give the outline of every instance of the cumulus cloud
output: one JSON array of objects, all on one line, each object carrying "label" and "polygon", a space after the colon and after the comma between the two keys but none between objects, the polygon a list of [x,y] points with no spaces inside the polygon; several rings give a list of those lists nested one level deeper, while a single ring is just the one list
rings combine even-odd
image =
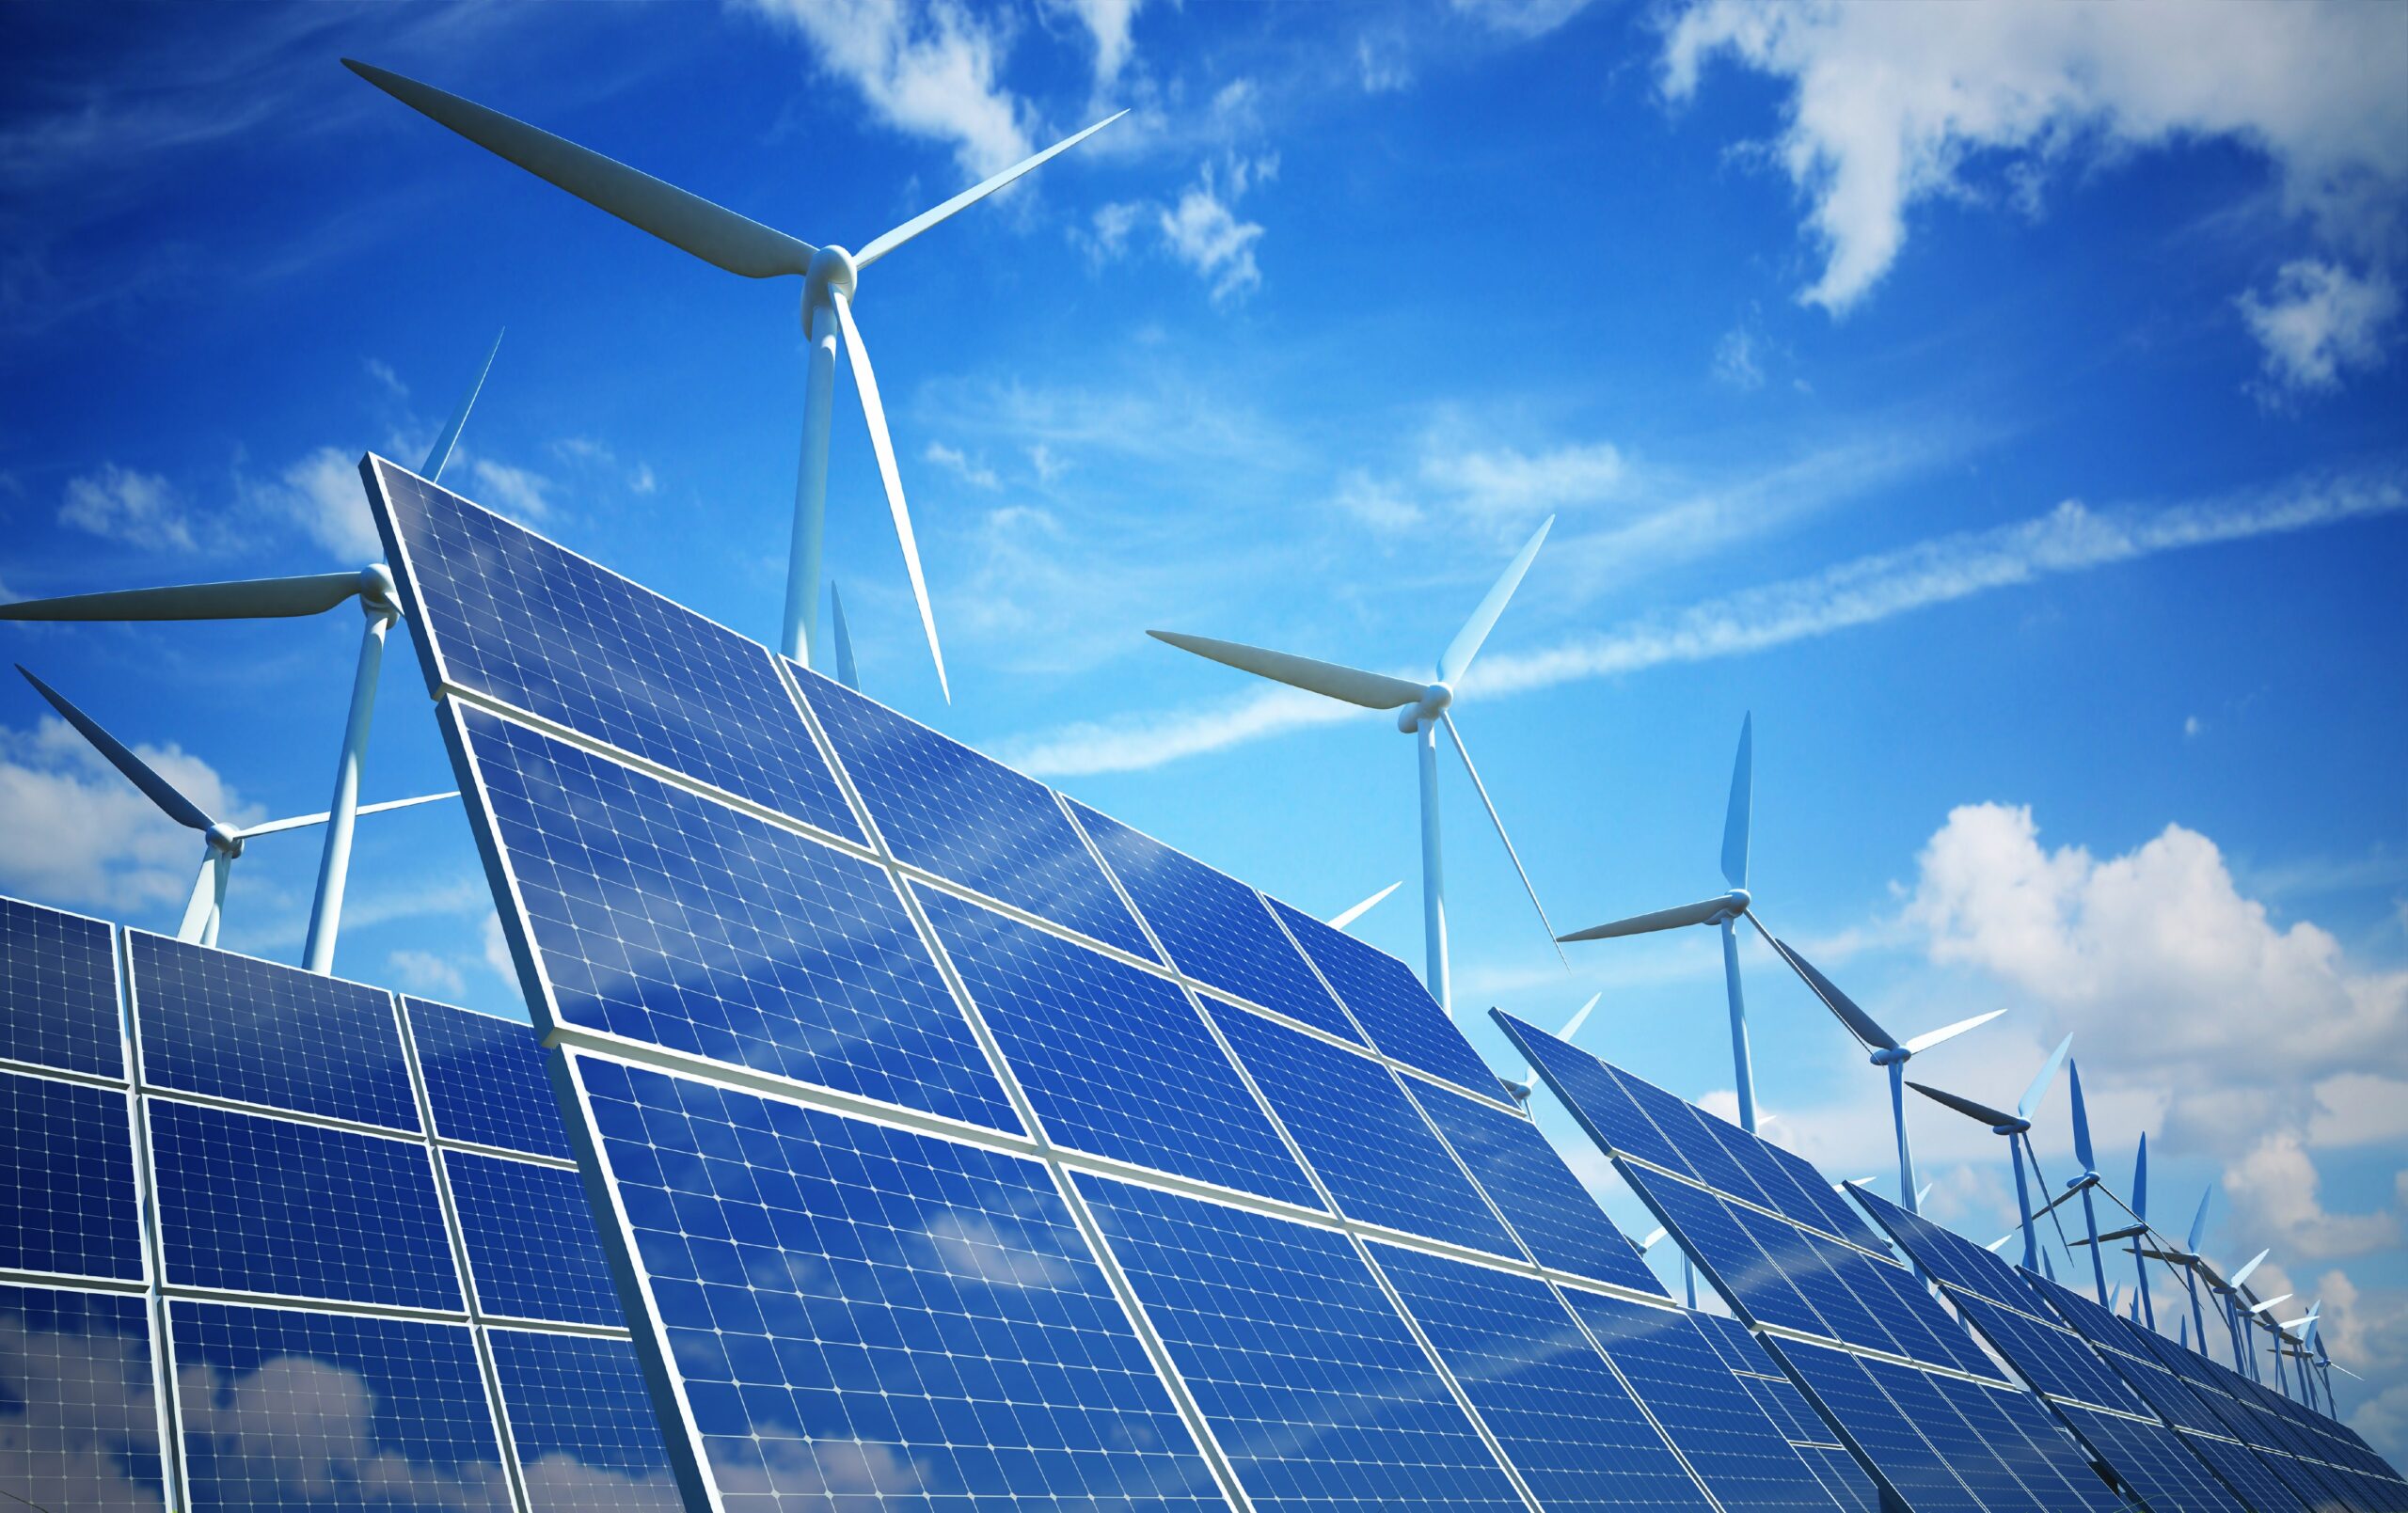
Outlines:
[{"label": "cumulus cloud", "polygon": [[1099,87],[1117,79],[1132,55],[1133,21],[1143,8],[1144,0],[1049,0],[1054,8],[1069,11],[1089,35],[1094,48],[1094,79]]},{"label": "cumulus cloud", "polygon": [[284,468],[273,482],[242,481],[240,491],[247,504],[299,529],[306,537],[347,563],[375,560],[383,553],[355,460],[339,449],[322,446]]},{"label": "cumulus cloud", "polygon": [[2382,341],[2399,312],[2400,298],[2389,277],[2379,270],[2359,276],[2330,261],[2304,258],[2283,265],[2267,295],[2246,291],[2237,301],[2243,319],[2261,346],[2267,396],[2273,399],[2337,388],[2344,371],[2372,370],[2385,361]]},{"label": "cumulus cloud", "polygon": [[480,487],[480,500],[525,523],[540,522],[552,513],[548,494],[552,486],[551,480],[531,470],[503,464],[480,456],[474,460],[470,470]]},{"label": "cumulus cloud", "polygon": [[992,468],[982,463],[974,463],[961,449],[932,441],[927,446],[924,454],[927,461],[944,468],[973,486],[990,491],[1001,487],[1001,480]]},{"label": "cumulus cloud", "polygon": [[[30,731],[0,727],[0,828],[12,838],[9,845],[0,848],[0,891],[117,913],[162,905],[179,905],[188,896],[203,850],[200,838],[165,815],[62,720],[46,717]],[[177,747],[132,742],[136,754],[212,815],[240,824],[265,817],[257,807],[244,802],[210,765]]]},{"label": "cumulus cloud", "polygon": [[1029,155],[1033,150],[1019,102],[1000,85],[998,76],[1011,39],[1007,20],[943,0],[740,0],[743,7],[794,29],[810,44],[821,71],[852,86],[878,119],[908,134],[947,144],[967,174],[982,179]]},{"label": "cumulus cloud", "polygon": [[178,1398],[185,1435],[208,1444],[219,1475],[309,1503],[360,1499],[373,1504],[446,1509],[446,1513],[506,1513],[512,1503],[506,1478],[498,1463],[469,1459],[450,1470],[414,1458],[379,1438],[376,1395],[359,1372],[341,1363],[304,1355],[273,1356],[248,1372],[228,1372],[198,1363],[178,1372]]},{"label": "cumulus cloud", "polygon": [[2320,1175],[2300,1134],[2289,1129],[2269,1133],[2224,1173],[2223,1185],[2245,1231],[2276,1239],[2287,1253],[2318,1257],[2349,1257],[2397,1245],[2400,1237],[2398,1217],[2393,1213],[2335,1214],[2324,1209],[2319,1198]]},{"label": "cumulus cloud", "polygon": [[164,476],[127,469],[114,463],[103,463],[96,471],[69,481],[57,517],[61,524],[99,536],[150,550],[193,551],[197,544],[194,528],[180,496]]},{"label": "cumulus cloud", "polygon": [[1252,157],[1234,154],[1200,165],[1197,179],[1168,205],[1146,200],[1109,203],[1093,212],[1087,226],[1071,229],[1069,240],[1094,268],[1134,251],[1139,230],[1150,229],[1159,247],[1174,260],[1193,269],[1206,284],[1215,304],[1227,303],[1259,287],[1262,276],[1255,251],[1265,233],[1263,225],[1241,218],[1235,207],[1252,189],[1277,177],[1277,156]]}]

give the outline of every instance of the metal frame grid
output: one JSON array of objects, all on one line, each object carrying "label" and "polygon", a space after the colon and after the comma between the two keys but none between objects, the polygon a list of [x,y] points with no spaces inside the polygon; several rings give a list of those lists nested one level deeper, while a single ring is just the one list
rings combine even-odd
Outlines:
[{"label": "metal frame grid", "polygon": [[[798,1119],[833,1120],[859,1131],[849,1143],[868,1146],[910,1139],[954,1144],[1042,1173],[1052,1194],[1043,1206],[1068,1216],[1108,1287],[1128,1339],[1139,1348],[1212,1477],[1215,1493],[1237,1507],[1278,1505],[1280,1483],[1242,1468],[1204,1402],[1206,1382],[1192,1380],[1180,1366],[1180,1354],[1087,1195],[1104,1181],[1152,1194],[1149,1201],[1196,1215],[1218,1209],[1244,1212],[1251,1222],[1300,1235],[1317,1246],[1336,1245],[1357,1277],[1372,1284],[1439,1382],[1462,1429],[1488,1448],[1493,1474],[1513,1501],[1537,1505],[1494,1432],[1374,1259],[1371,1241],[1498,1270],[1549,1292],[1568,1321],[1575,1317],[1566,1299],[1585,1297],[1686,1319],[1648,1276],[1642,1286],[1617,1286],[1541,1266],[1415,1099],[1428,1095],[1466,1096],[1457,1087],[1421,1068],[1368,1048],[1369,1039],[1260,894],[1235,883],[1267,926],[1330,1004],[1329,1024],[1311,1024],[1200,981],[1165,963],[1173,959],[1093,832],[1086,812],[1056,795],[1054,799],[1143,934],[1156,960],[1087,937],[1013,902],[990,897],[963,882],[897,859],[814,708],[809,673],[786,666],[761,648],[762,668],[780,678],[799,717],[850,806],[865,843],[737,796],[638,753],[620,749],[560,721],[499,701],[487,692],[447,680],[441,643],[463,627],[427,622],[414,613],[426,677],[463,786],[514,956],[551,1055],[551,1066],[591,1197],[604,1219],[608,1247],[622,1297],[643,1309],[637,1339],[655,1405],[685,1436],[671,1436],[679,1481],[690,1506],[721,1509],[779,1506],[784,1492],[747,1451],[715,1460],[705,1442],[722,1439],[746,1398],[729,1395],[730,1374],[752,1373],[767,1385],[827,1367],[775,1363],[757,1350],[744,1357],[694,1354],[692,1331],[714,1306],[735,1307],[745,1330],[756,1327],[735,1296],[711,1290],[705,1267],[741,1280],[743,1269],[727,1269],[745,1246],[734,1228],[705,1244],[714,1226],[744,1226],[774,1233],[792,1199],[768,1196],[785,1190],[776,1171],[792,1168],[795,1134],[743,1133],[743,1118],[789,1123]],[[1018,1122],[967,1119],[914,1100],[894,1098],[840,1080],[813,1080],[757,1064],[717,1059],[571,1020],[559,1012],[553,968],[568,937],[555,928],[550,939],[530,915],[519,869],[523,848],[497,829],[483,744],[501,729],[568,749],[679,793],[751,820],[830,854],[879,868],[915,926],[917,950],[935,965],[952,996],[953,1005]],[[1048,1118],[993,1027],[930,914],[961,915],[964,908],[981,909],[1096,957],[1094,970],[1115,964],[1164,984],[1194,1020],[1180,1032],[1193,1046],[1195,1026],[1201,1027],[1242,1087],[1254,1117],[1267,1124],[1314,1190],[1315,1205],[1284,1200],[1099,1151],[1074,1122]],[[1228,1030],[1232,1024],[1311,1039],[1317,1051],[1344,1054],[1348,1065],[1388,1085],[1449,1165],[1432,1170],[1480,1197],[1485,1219],[1512,1242],[1506,1253],[1494,1253],[1348,1214],[1283,1118],[1278,1098],[1266,1096],[1246,1056],[1234,1048]],[[652,1143],[692,1138],[670,1128],[640,1127],[626,1109],[595,1104],[593,1086],[607,1067],[612,1076],[665,1076],[680,1085],[710,1089],[728,1110],[752,1110],[714,1139],[742,1153],[739,1164],[762,1175],[752,1188],[737,1181],[726,1150],[718,1158]],[[410,531],[396,524],[385,481],[402,470],[372,455],[361,467],[406,603],[418,609],[412,595],[419,566],[410,559]],[[661,1179],[662,1162],[673,1159],[688,1175],[692,1213],[679,1216],[673,1191]],[[544,571],[578,576],[608,572],[547,544],[557,555]],[[447,509],[478,510],[473,504],[411,479],[412,509],[445,495]],[[801,1339],[823,1337],[798,1322],[791,1336],[767,1335],[771,1355]],[[1033,1445],[1019,1463],[1029,1475],[1038,1462],[1056,1463],[1052,1453]],[[786,1288],[782,1280],[768,1289],[739,1287],[763,1307]],[[1494,1095],[1481,1099],[1493,1113],[1519,1120],[1519,1111]],[[1693,1478],[1694,1506],[1722,1506]],[[994,1346],[998,1363],[1010,1366],[1011,1341],[1005,1337]],[[1799,1477],[1818,1494],[1821,1489],[1800,1461]],[[1367,1042],[1359,1045],[1329,1027],[1338,1023]],[[1788,1452],[1788,1442],[1764,1420],[1772,1441]],[[1150,1012],[1167,1013],[1175,999],[1164,998]],[[1596,1340],[1583,1332],[1587,1348],[1597,1350]],[[1047,1054],[1065,1053],[1059,1045],[1048,1045]]]}]

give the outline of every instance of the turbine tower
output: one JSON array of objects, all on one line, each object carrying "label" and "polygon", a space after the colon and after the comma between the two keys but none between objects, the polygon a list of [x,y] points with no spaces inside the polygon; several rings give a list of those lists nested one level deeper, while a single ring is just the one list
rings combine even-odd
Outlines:
[{"label": "turbine tower", "polygon": [[861,272],[908,242],[1109,125],[1126,111],[1108,117],[875,238],[855,252],[837,245],[814,246],[573,143],[442,90],[367,64],[344,58],[344,65],[360,77],[460,135],[636,228],[725,271],[750,278],[801,277],[801,325],[810,348],[781,650],[805,666],[819,666],[815,623],[820,571],[835,353],[841,333],[898,542],[942,690],[949,702],[949,685],[877,382],[851,309]]},{"label": "turbine tower", "polygon": [[[305,969],[323,975],[332,970],[352,849],[360,780],[388,632],[403,617],[391,574],[382,562],[350,572],[110,591],[0,605],[0,620],[87,622],[243,620],[315,616],[356,599],[366,618],[332,796],[304,954]],[[421,463],[420,476],[437,481],[447,465],[500,345],[499,333],[474,380]],[[170,808],[184,824],[191,820]]]},{"label": "turbine tower", "polygon": [[[178,939],[213,947],[216,946],[232,862],[243,854],[247,842],[261,836],[327,823],[329,812],[295,816],[243,827],[218,821],[79,708],[21,665],[16,669],[69,724],[84,736],[103,756],[171,819],[204,835],[204,858],[176,935]],[[382,812],[459,796],[457,791],[357,806],[357,814]]]},{"label": "turbine tower", "polygon": [[1452,1015],[1438,810],[1436,730],[1444,725],[1551,940],[1555,935],[1449,710],[1461,682],[1543,544],[1555,519],[1550,515],[1522,547],[1438,658],[1436,681],[1424,685],[1384,674],[1240,643],[1162,630],[1147,633],[1170,645],[1275,682],[1368,709],[1399,711],[1398,731],[1415,737],[1418,750],[1420,817],[1426,945],[1426,986],[1444,1010]]},{"label": "turbine tower", "polygon": [[[1906,1084],[1931,1099],[1990,1127],[1992,1132],[2007,1139],[2014,1166],[2023,1248],[2022,1267],[2036,1273],[2042,1268],[2023,1161],[2029,1146],[2028,1133],[2054,1074],[2067,1056],[2072,1037],[2069,1033],[2057,1047],[2023,1093],[2015,1113],[2005,1113],[1973,1100],[1918,1082]],[[2032,1163],[2037,1171],[2036,1155]]]}]

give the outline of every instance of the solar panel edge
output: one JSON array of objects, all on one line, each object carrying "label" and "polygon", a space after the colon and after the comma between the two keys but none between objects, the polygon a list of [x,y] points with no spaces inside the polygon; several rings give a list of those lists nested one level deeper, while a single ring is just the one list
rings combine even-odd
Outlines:
[{"label": "solar panel edge", "polygon": [[[387,467],[406,473],[408,469],[371,449],[363,453],[357,465],[367,494],[371,516],[395,585],[405,621],[413,630],[409,636],[430,699],[440,699],[450,684],[440,647],[431,632],[415,587],[417,578],[406,542],[393,523],[393,505],[382,473]],[[441,485],[420,479],[428,486],[441,490]],[[472,502],[455,494],[452,496],[465,504]]]}]

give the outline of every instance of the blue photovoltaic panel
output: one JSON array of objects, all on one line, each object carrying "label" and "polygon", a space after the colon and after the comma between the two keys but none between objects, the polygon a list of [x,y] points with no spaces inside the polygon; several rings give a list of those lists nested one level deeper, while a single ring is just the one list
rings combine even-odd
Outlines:
[{"label": "blue photovoltaic panel", "polygon": [[150,1100],[149,1116],[167,1281],[205,1288],[456,1311],[464,1306],[425,1144],[159,1099]]},{"label": "blue photovoltaic panel", "polygon": [[2021,1488],[1997,1450],[1954,1410],[1941,1381],[1911,1368],[1861,1358],[1857,1363],[1894,1405],[1905,1420],[1918,1430],[1980,1505],[2000,1513],[2039,1506],[2033,1495]]},{"label": "blue photovoltaic panel", "polygon": [[128,1095],[125,1091],[0,1072],[0,1269],[88,1277],[141,1279],[145,1272],[135,1183],[135,1169]]},{"label": "blue photovoltaic panel", "polygon": [[1783,1341],[1774,1347],[1794,1369],[1820,1411],[1835,1421],[1849,1442],[1913,1510],[1959,1509],[1981,1513],[1982,1506],[1934,1447],[1875,1381],[1860,1358],[1835,1349]]},{"label": "blue photovoltaic panel", "polygon": [[128,931],[132,981],[145,1084],[409,1131],[420,1128],[391,998],[382,990],[137,931]]},{"label": "blue photovoltaic panel", "polygon": [[729,1510],[779,1507],[779,1493],[915,1494],[938,1507],[974,1493],[1017,1491],[1022,1506],[1220,1506],[1216,1487],[1044,1166],[1031,1160],[572,1053],[568,1063],[601,1142],[602,1169],[625,1206],[628,1244],[642,1270],[710,1474]]},{"label": "blue photovoltaic panel", "polygon": [[1154,954],[1080,834],[1046,786],[807,670],[790,665],[884,842],[895,859],[1152,961]]},{"label": "blue photovoltaic panel", "polygon": [[1640,1291],[1661,1293],[1661,1284],[1545,1137],[1525,1118],[1434,1089],[1416,1087],[1412,1094],[1542,1265]]},{"label": "blue photovoltaic panel", "polygon": [[2146,1423],[2077,1406],[2063,1409],[2077,1433],[2095,1447],[2126,1484],[2151,1507],[2211,1513],[2242,1513],[2245,1508],[2174,1433],[2153,1421]]},{"label": "blue photovoltaic panel", "polygon": [[0,897],[0,1059],[112,1078],[124,1077],[123,1050],[109,927],[103,922]]},{"label": "blue photovoltaic panel", "polygon": [[1360,1037],[1252,888],[1084,805],[1073,805],[1082,825],[1179,969],[1201,982],[1353,1042]]},{"label": "blue photovoltaic panel", "polygon": [[1492,1017],[1530,1061],[1596,1144],[1609,1153],[1635,1158],[1675,1174],[1688,1174],[1687,1162],[1656,1127],[1624,1085],[1624,1075],[1608,1064],[1549,1036],[1523,1032],[1529,1028],[1511,1017],[1492,1010]]},{"label": "blue photovoltaic panel", "polygon": [[436,1133],[445,1139],[566,1158],[570,1154],[556,1098],[545,1075],[540,1040],[530,1024],[414,999],[404,1000]]},{"label": "blue photovoltaic panel", "polygon": [[487,1335],[513,1443],[532,1513],[679,1513],[681,1505],[657,1421],[632,1345],[625,1340],[496,1329]]},{"label": "blue photovoltaic panel", "polygon": [[454,1151],[442,1153],[481,1309],[489,1315],[616,1326],[625,1322],[603,1251],[576,1171]]},{"label": "blue photovoltaic panel", "polygon": [[1340,1233],[1081,1174],[1074,1180],[1257,1509],[1522,1508],[1513,1487],[1346,1237]]},{"label": "blue photovoltaic panel", "polygon": [[1704,1495],[1546,1283],[1421,1253],[1375,1243],[1372,1255],[1532,1492],[1547,1506],[1706,1508]]},{"label": "blue photovoltaic panel", "polygon": [[510,1501],[495,1425],[467,1326],[325,1312],[290,1311],[176,1300],[169,1308],[178,1381],[181,1445],[193,1513],[326,1508],[508,1508]]},{"label": "blue photovoltaic panel", "polygon": [[765,649],[379,458],[361,465],[387,540],[432,694],[450,681],[835,834],[859,840],[859,828]]},{"label": "blue photovoltaic panel", "polygon": [[[1572,1288],[1562,1295],[1700,1478],[1727,1511],[1830,1509],[1833,1501],[1800,1454],[1730,1369],[1703,1331],[1718,1322],[1713,1316],[1652,1307]],[[1750,1342],[1765,1370],[1778,1369]]]},{"label": "blue photovoltaic panel", "polygon": [[1502,1084],[1410,969],[1397,958],[1274,899],[1273,907],[1359,1024],[1371,1044],[1390,1057],[1491,1098],[1507,1095]]},{"label": "blue photovoltaic panel", "polygon": [[1650,1174],[1630,1182],[1633,1190],[1663,1221],[1737,1311],[1752,1321],[1815,1334],[1827,1333],[1823,1319],[1773,1260],[1757,1248],[1719,1196],[1687,1183]]},{"label": "blue photovoltaic panel", "polygon": [[1214,1004],[1213,1017],[1271,1105],[1344,1213],[1355,1219],[1517,1258],[1520,1252],[1383,1064],[1240,1009]]},{"label": "blue photovoltaic panel", "polygon": [[164,1501],[148,1309],[141,1295],[0,1285],[0,1485],[15,1502],[60,1513],[70,1509],[129,1513],[160,1507]]},{"label": "blue photovoltaic panel", "polygon": [[974,904],[914,885],[917,894],[971,998],[1001,1047],[1052,1141],[1065,1146],[1317,1208],[1322,1202],[1184,992],[1176,985]]},{"label": "blue photovoltaic panel", "polygon": [[1978,1384],[1957,1378],[1934,1375],[1924,1378],[1960,1415],[1977,1440],[1995,1454],[2039,1507],[2050,1509],[2086,1509],[2096,1513],[2112,1513],[2122,1502],[2090,1463],[2089,1452],[2074,1442],[2036,1398],[2019,1388]]},{"label": "blue photovoltaic panel", "polygon": [[456,711],[482,779],[562,1022],[1014,1132],[1019,1123],[885,871],[868,862],[477,710]]}]

